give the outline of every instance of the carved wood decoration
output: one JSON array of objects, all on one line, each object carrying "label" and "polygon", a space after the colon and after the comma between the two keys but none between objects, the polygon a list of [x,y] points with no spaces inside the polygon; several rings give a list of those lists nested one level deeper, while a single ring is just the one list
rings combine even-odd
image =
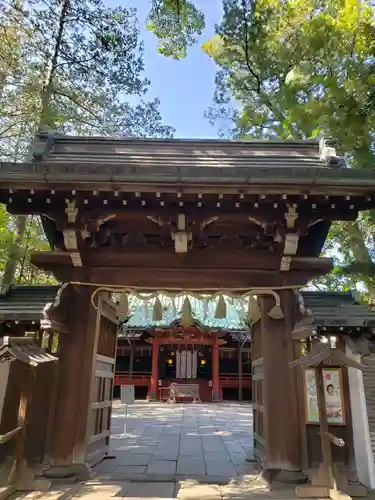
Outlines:
[{"label": "carved wood decoration", "polygon": [[74,267],[81,267],[83,266],[77,240],[77,231],[73,228],[76,221],[77,216],[78,212],[75,201],[71,202],[68,201],[66,207],[65,212],[67,216],[68,228],[63,230],[64,243],[66,249],[70,254],[71,259]]},{"label": "carved wood decoration", "polygon": [[298,249],[299,235],[296,229],[297,221],[298,217],[297,206],[298,205],[294,204],[289,206],[285,214],[286,232],[285,232],[283,227],[281,231],[284,235],[284,245],[283,256],[280,263],[280,271],[286,272],[290,270],[291,262],[292,261],[291,256],[296,254]]},{"label": "carved wood decoration", "polygon": [[[237,217],[239,223],[234,225],[230,218],[217,216],[207,217],[202,217],[198,215],[190,216],[180,213],[174,218],[157,215],[153,216],[138,214],[129,219],[113,214],[104,214],[99,218],[82,216],[79,226],[79,234],[84,248],[92,249],[104,247],[111,249],[130,247],[134,248],[138,246],[143,247],[174,248],[176,253],[186,253],[191,249],[222,248],[229,248],[258,249],[270,251],[279,251],[281,241],[276,239],[277,227],[273,222],[268,220],[260,222],[250,216],[246,223],[246,217]],[[67,249],[72,250],[76,248],[71,234],[67,233],[65,238],[69,241],[65,245]],[[64,235],[68,229],[63,229]]]}]

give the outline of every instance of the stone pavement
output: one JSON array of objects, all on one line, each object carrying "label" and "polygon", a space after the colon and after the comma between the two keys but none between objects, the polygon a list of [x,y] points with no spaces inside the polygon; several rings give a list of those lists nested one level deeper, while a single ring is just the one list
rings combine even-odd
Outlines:
[{"label": "stone pavement", "polygon": [[252,455],[253,439],[252,405],[235,403],[205,404],[176,404],[138,402],[129,408],[126,438],[124,434],[125,419],[123,406],[116,402],[113,409],[111,443],[111,455],[116,458],[105,460],[93,469],[97,477],[120,479],[143,476],[144,480],[204,479],[211,482],[226,483],[231,479],[254,472],[254,465],[245,461],[247,453]]},{"label": "stone pavement", "polygon": [[245,482],[234,481],[227,485],[203,484],[193,480],[172,482],[145,482],[96,480],[82,484],[56,487],[51,491],[44,493],[33,492],[29,493],[16,493],[8,500],[128,500],[237,500],[272,500],[276,499],[287,500],[294,498],[293,492],[284,493],[280,496],[274,496],[266,487],[258,484],[254,478],[254,485],[249,479]]},{"label": "stone pavement", "polygon": [[295,498],[293,489],[273,493],[261,482],[255,465],[245,461],[247,453],[252,453],[252,405],[238,404],[181,404],[175,405],[138,402],[130,408],[126,438],[123,434],[125,421],[123,407],[116,402],[113,410],[111,444],[111,457],[94,468],[95,478],[82,484],[55,485],[49,493],[16,493],[11,500],[164,500],[172,499],[187,500],[253,500],[290,499]]}]

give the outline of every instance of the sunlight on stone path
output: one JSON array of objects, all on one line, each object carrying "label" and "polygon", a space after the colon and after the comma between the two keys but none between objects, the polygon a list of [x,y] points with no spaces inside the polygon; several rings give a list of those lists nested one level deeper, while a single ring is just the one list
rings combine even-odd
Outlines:
[{"label": "sunlight on stone path", "polygon": [[[127,436],[123,435],[125,422],[124,408],[116,401],[113,410],[110,459],[104,461],[94,468],[95,478],[81,485],[65,488],[57,487],[47,494],[37,493],[14,495],[13,500],[170,500],[174,499],[185,500],[272,500],[276,498],[260,480],[256,465],[246,462],[246,454],[252,454],[252,406],[244,404],[176,404],[151,404],[139,402],[129,408]],[[283,500],[295,497],[291,490],[290,494],[282,495]]]},{"label": "sunlight on stone path", "polygon": [[212,476],[226,480],[254,472],[254,465],[245,461],[246,454],[252,454],[253,438],[252,406],[244,404],[179,404],[175,405],[165,404],[152,404],[139,402],[129,408],[127,436],[123,436],[125,421],[123,407],[117,402],[114,407],[112,421],[111,454],[117,458],[106,460],[93,469],[96,475],[117,478],[121,475],[133,475],[144,474],[148,475],[183,476],[190,478],[205,476]]},{"label": "sunlight on stone path", "polygon": [[56,485],[53,492],[41,493],[16,494],[9,500],[202,500],[296,500],[293,488],[273,493],[261,482],[256,465],[245,461],[246,454],[252,454],[253,438],[252,405],[240,404],[212,404],[182,405],[137,403],[130,408],[126,438],[124,434],[124,408],[116,401],[113,410],[110,459],[104,461],[94,468],[96,478],[83,484],[65,487]]}]

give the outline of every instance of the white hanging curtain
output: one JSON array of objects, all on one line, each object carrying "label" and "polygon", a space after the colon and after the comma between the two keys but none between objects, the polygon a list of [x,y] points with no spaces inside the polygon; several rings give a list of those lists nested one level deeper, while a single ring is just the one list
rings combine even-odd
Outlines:
[{"label": "white hanging curtain", "polygon": [[198,353],[197,351],[193,351],[192,364],[192,371],[193,375],[192,378],[196,379],[197,377],[197,367],[198,357]]},{"label": "white hanging curtain", "polygon": [[181,378],[181,352],[178,350],[176,353],[176,378],[179,379]]},{"label": "white hanging curtain", "polygon": [[186,352],[184,349],[182,352],[181,350],[180,365],[180,378],[184,379],[185,377],[186,379],[186,363],[187,359]]},{"label": "white hanging curtain", "polygon": [[190,351],[186,351],[186,378],[188,379],[193,378],[192,375],[192,352]]},{"label": "white hanging curtain", "polygon": [[197,378],[197,371],[198,355],[197,351],[182,350],[176,352],[176,379],[193,379]]}]

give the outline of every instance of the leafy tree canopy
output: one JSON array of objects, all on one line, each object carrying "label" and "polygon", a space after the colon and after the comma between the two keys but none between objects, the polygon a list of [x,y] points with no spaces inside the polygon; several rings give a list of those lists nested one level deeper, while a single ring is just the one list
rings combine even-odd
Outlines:
[{"label": "leafy tree canopy", "polygon": [[194,5],[194,3],[187,0],[152,0],[152,7],[147,22],[147,29],[156,35],[159,41],[158,51],[162,54],[177,59],[181,59],[185,57],[187,53],[187,49],[195,43],[198,36],[202,34],[205,25],[204,16]]},{"label": "leafy tree canopy", "polygon": [[[238,138],[265,138],[300,139],[317,137],[324,135],[337,139],[339,152],[344,155],[352,168],[375,168],[375,22],[374,9],[370,2],[298,0],[223,0],[223,20],[216,30],[216,36],[203,45],[203,49],[218,65],[214,104],[207,113],[212,122],[225,124],[221,129],[222,134]],[[343,223],[334,225],[327,241],[326,252],[334,255],[337,264],[334,274],[325,281],[330,286],[352,286],[363,281],[373,297],[375,293],[375,283],[373,277],[374,259],[373,240],[375,232],[373,213],[363,215],[357,223]]]},{"label": "leafy tree canopy", "polygon": [[[144,76],[143,45],[139,38],[139,30],[135,10],[122,7],[110,7],[102,0],[6,0],[0,3],[0,160],[22,161],[27,154],[30,142],[38,129],[46,129],[73,134],[150,137],[172,137],[174,129],[162,123],[158,99],[147,101],[146,96],[150,81]],[[12,218],[1,209],[0,273],[6,286],[15,279],[22,281],[28,276],[33,281],[37,275],[46,279],[28,264],[30,252],[38,241],[40,250],[47,248],[40,226],[40,222],[34,218],[28,220],[23,216]],[[127,96],[132,96],[132,105],[127,100]]]}]

